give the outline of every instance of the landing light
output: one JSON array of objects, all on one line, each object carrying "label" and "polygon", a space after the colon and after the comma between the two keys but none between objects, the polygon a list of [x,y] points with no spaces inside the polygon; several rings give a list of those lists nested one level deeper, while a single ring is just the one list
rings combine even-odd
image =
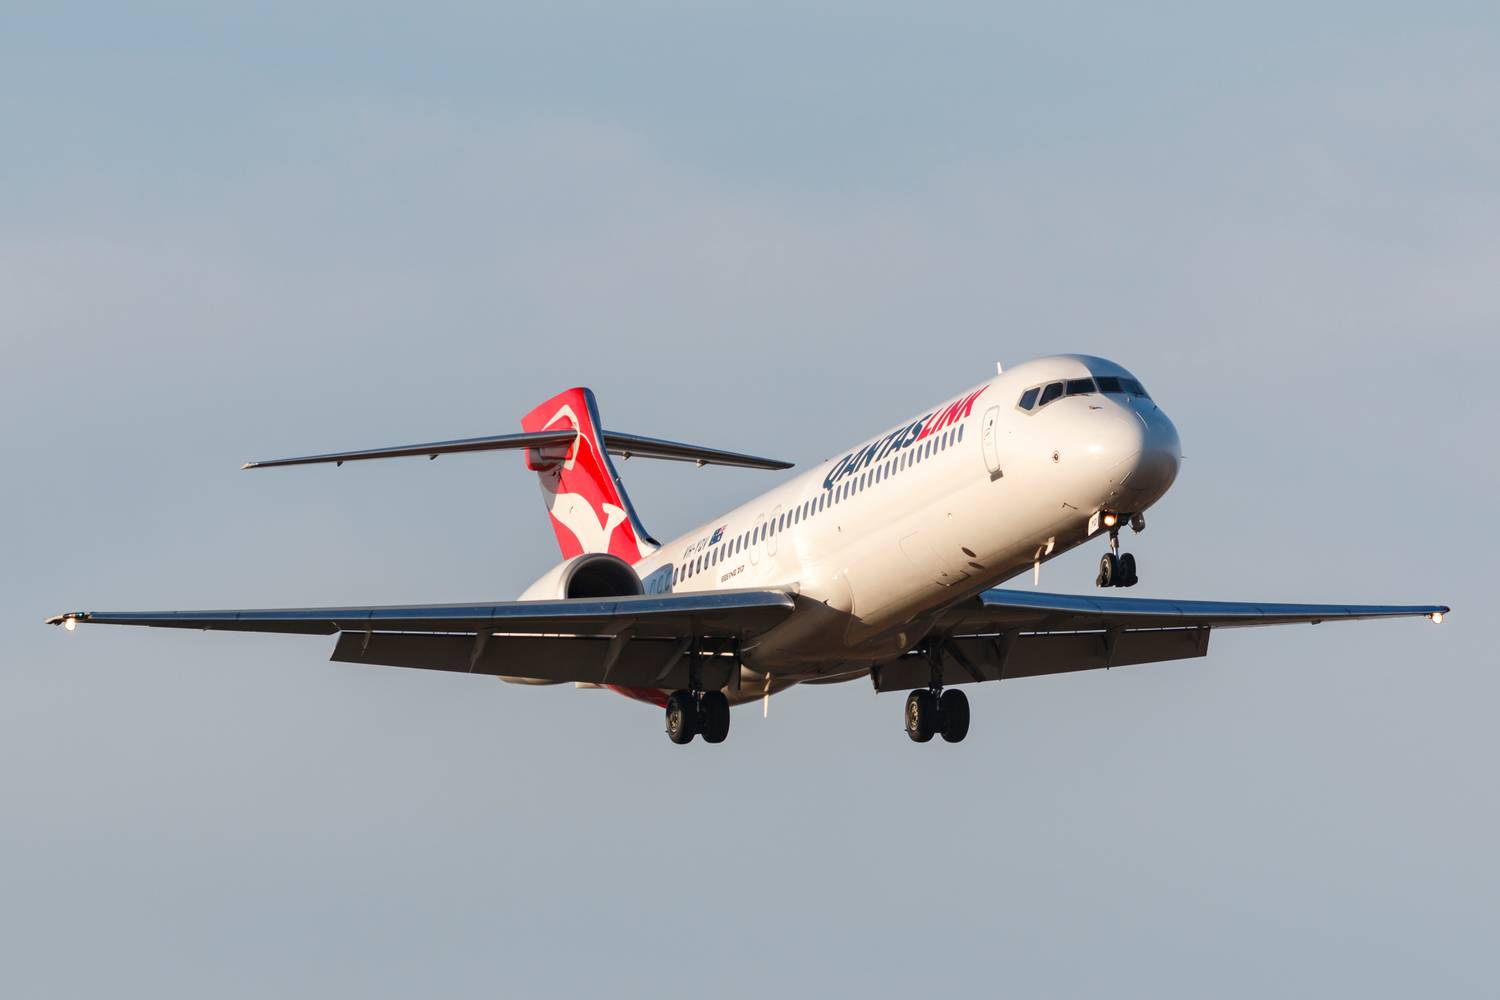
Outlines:
[{"label": "landing light", "polygon": [[66,631],[75,631],[77,624],[76,619],[72,617],[69,617],[64,620],[63,625]]},{"label": "landing light", "polygon": [[1429,617],[1434,624],[1442,624],[1445,618],[1444,612],[1433,612]]},{"label": "landing light", "polygon": [[1117,514],[1113,512],[1109,512],[1104,515],[1103,522],[1107,527],[1113,527],[1118,524],[1119,519]]}]

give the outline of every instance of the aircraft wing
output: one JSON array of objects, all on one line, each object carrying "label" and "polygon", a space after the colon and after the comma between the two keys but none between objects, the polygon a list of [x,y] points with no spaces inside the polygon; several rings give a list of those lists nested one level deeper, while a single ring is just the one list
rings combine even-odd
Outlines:
[{"label": "aircraft wing", "polygon": [[[1216,602],[1066,595],[994,589],[954,606],[941,616],[934,631],[942,636],[940,666],[942,684],[952,684],[1059,673],[1206,656],[1210,634],[1214,629],[1286,624],[1410,617],[1425,617],[1440,622],[1450,609],[1440,605],[1399,606]],[[933,657],[915,653],[873,670],[878,691],[927,686],[932,682]]]},{"label": "aircraft wing", "polygon": [[192,629],[340,635],[333,660],[490,674],[545,683],[570,681],[654,688],[686,687],[693,654],[706,682],[721,686],[738,678],[733,670],[735,642],[773,627],[794,609],[793,597],[783,591],[731,590],[712,592],[479,604],[242,610],[135,612],[73,612],[48,619],[48,623],[72,628],[79,624],[113,624]]},{"label": "aircraft wing", "polygon": [[792,597],[781,591],[732,590],[587,599],[566,599],[477,604],[142,612],[72,612],[47,619],[47,624],[115,624],[194,629],[312,634],[343,632],[512,633],[527,634],[612,635],[629,626],[644,636],[673,637],[693,630],[705,636],[727,636],[763,630],[780,621],[793,607]]},{"label": "aircraft wing", "polygon": [[1218,628],[1349,620],[1445,615],[1450,609],[1444,606],[1339,605],[1189,601],[1067,595],[993,589],[949,610],[939,624],[945,632],[973,630],[995,632],[1018,628],[1028,631],[1069,631],[1117,628]]}]

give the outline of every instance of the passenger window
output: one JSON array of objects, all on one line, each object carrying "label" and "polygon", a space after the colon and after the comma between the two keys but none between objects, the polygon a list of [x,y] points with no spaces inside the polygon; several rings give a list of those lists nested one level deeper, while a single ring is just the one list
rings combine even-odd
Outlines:
[{"label": "passenger window", "polygon": [[1101,393],[1119,393],[1123,392],[1120,378],[1112,376],[1100,376],[1095,378]]},{"label": "passenger window", "polygon": [[1040,387],[1034,387],[1026,391],[1021,397],[1018,405],[1022,409],[1028,411],[1032,410],[1041,391]]},{"label": "passenger window", "polygon": [[1059,382],[1055,382],[1047,385],[1042,392],[1038,406],[1044,406],[1061,397],[1064,389],[1063,383]]},{"label": "passenger window", "polygon": [[1093,393],[1097,391],[1094,383],[1090,377],[1085,379],[1079,379],[1069,380],[1066,385],[1066,394],[1069,396],[1089,394]]}]

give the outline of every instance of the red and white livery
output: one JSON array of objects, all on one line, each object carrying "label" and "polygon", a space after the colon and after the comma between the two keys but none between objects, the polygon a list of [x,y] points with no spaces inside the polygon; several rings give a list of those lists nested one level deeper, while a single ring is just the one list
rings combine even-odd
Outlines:
[{"label": "red and white livery", "polygon": [[53,624],[105,623],[222,630],[337,634],[333,660],[487,674],[520,683],[604,687],[664,707],[667,733],[676,743],[727,738],[731,705],[762,699],[796,684],[865,680],[878,692],[907,691],[904,723],[913,741],[962,741],[970,726],[965,684],[1204,656],[1215,630],[1243,626],[1418,616],[1441,622],[1447,606],[1306,605],[1137,599],[1105,594],[1078,596],[996,587],[1015,578],[1038,578],[1042,564],[1096,538],[1104,545],[1094,583],[1101,589],[1129,588],[1138,580],[1136,558],[1120,550],[1121,529],[1144,530],[1146,511],[1174,484],[1181,458],[1177,429],[1130,371],[1102,358],[1061,354],[1010,368],[823,461],[740,506],[661,543],[649,536],[622,485],[611,455],[784,470],[789,463],[605,429],[588,388],[567,389],[525,414],[521,433],[250,463],[260,467],[504,449],[523,449],[527,468],[536,474],[563,559],[511,603],[181,612],[74,612],[48,619]]}]

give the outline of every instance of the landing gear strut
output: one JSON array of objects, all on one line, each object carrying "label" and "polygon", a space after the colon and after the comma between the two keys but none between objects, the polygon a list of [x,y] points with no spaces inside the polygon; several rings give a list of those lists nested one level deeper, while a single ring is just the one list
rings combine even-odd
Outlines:
[{"label": "landing gear strut", "polygon": [[[942,637],[934,636],[925,641],[922,648],[930,665],[929,688],[911,691],[905,705],[905,727],[910,740],[921,743],[929,742],[934,735],[941,735],[946,742],[957,743],[964,739],[969,729],[970,713],[967,697],[961,690],[943,690],[943,657],[945,644]],[[963,663],[961,654],[954,650],[953,655]]]},{"label": "landing gear strut", "polygon": [[701,734],[706,742],[715,744],[724,742],[730,729],[730,707],[726,695],[719,691],[695,693],[680,689],[669,696],[665,709],[666,731],[672,742],[679,745],[691,742],[694,737]]},{"label": "landing gear strut", "polygon": [[930,741],[934,735],[941,735],[946,742],[955,743],[962,741],[967,734],[970,722],[970,712],[967,697],[962,691],[954,689],[944,690],[935,688],[914,690],[908,697],[905,709],[905,727],[909,738],[916,742],[923,743]]},{"label": "landing gear strut", "polygon": [[[1138,581],[1135,558],[1131,553],[1119,553],[1120,515],[1110,515],[1106,522],[1108,526],[1110,551],[1101,558],[1095,584],[1099,587],[1134,587]],[[1133,531],[1138,533],[1144,530],[1145,524],[1144,517],[1137,513],[1130,516],[1129,521]]]}]

